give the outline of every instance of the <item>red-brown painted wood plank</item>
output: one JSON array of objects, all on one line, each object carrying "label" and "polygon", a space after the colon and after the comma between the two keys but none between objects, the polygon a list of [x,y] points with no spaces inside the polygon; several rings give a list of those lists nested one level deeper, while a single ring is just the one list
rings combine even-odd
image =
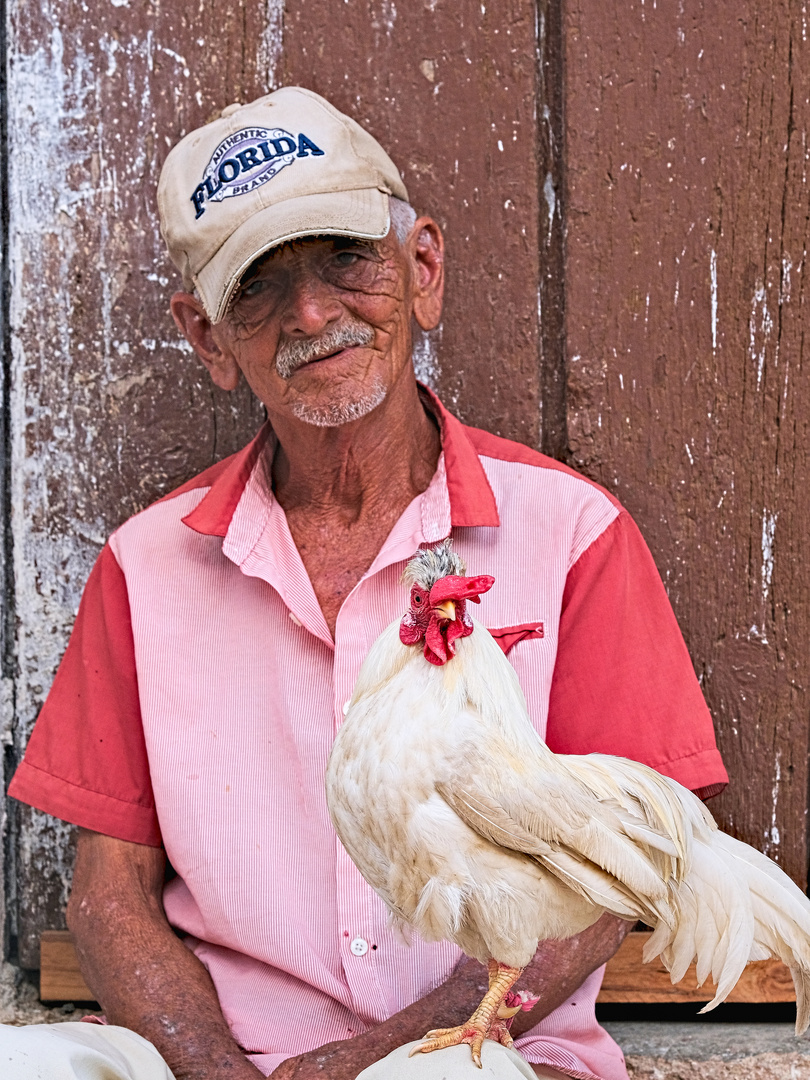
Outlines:
[{"label": "red-brown painted wood plank", "polygon": [[657,559],[714,716],[733,785],[712,807],[728,830],[769,853],[803,884],[807,865],[808,642],[810,613],[806,548],[810,386],[805,376],[808,203],[806,131],[810,122],[810,59],[802,13],[786,2],[653,4],[573,0],[565,9],[567,232],[566,286],[568,427],[572,461],[615,492],[635,515]]},{"label": "red-brown painted wood plank", "polygon": [[350,0],[338,6],[328,0],[288,0],[285,8],[283,73],[286,82],[303,84],[323,94],[375,134],[400,168],[416,210],[433,215],[447,234],[447,303],[441,330],[431,335],[430,349],[419,366],[450,406],[469,422],[539,447],[541,423],[537,333],[538,271],[538,226],[536,96],[536,11],[526,0],[464,0],[393,5],[389,0]]}]

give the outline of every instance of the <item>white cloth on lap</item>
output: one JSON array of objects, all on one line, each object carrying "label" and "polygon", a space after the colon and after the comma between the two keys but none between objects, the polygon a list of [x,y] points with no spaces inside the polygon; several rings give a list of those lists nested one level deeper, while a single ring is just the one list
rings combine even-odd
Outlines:
[{"label": "white cloth on lap", "polygon": [[135,1032],[120,1026],[91,1024],[79,1022],[65,1022],[51,1025],[44,1024],[19,1027],[0,1025],[0,1076],[5,1080],[174,1080],[174,1076],[154,1046]]},{"label": "white cloth on lap", "polygon": [[538,1080],[538,1077],[561,1078],[565,1075],[542,1066],[533,1067],[515,1051],[487,1039],[482,1048],[482,1069],[478,1068],[473,1062],[469,1045],[455,1046],[425,1054],[420,1054],[409,1057],[410,1049],[420,1043],[414,1042],[403,1045],[384,1058],[368,1067],[358,1075],[357,1080],[466,1080]]},{"label": "white cloth on lap", "polygon": [[[173,1074],[154,1046],[135,1032],[120,1026],[65,1022],[52,1025],[0,1026],[0,1075],[3,1080],[174,1080]],[[488,1040],[482,1050],[482,1070],[474,1066],[469,1046],[463,1045],[409,1058],[408,1053],[416,1043],[408,1043],[362,1071],[356,1080],[530,1080],[563,1078],[564,1074],[542,1066],[532,1067],[518,1053]]]}]

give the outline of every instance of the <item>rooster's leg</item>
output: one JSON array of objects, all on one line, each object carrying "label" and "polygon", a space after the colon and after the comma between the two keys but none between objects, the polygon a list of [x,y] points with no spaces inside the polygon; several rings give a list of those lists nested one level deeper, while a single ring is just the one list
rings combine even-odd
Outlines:
[{"label": "rooster's leg", "polygon": [[489,989],[468,1021],[458,1027],[431,1030],[426,1034],[424,1042],[412,1049],[411,1056],[417,1052],[426,1053],[453,1045],[470,1044],[474,1063],[481,1068],[481,1049],[485,1038],[491,1038],[509,1047],[513,1042],[508,1030],[511,1019],[521,1007],[507,1008],[503,1003],[506,995],[522,973],[522,969],[489,960]]}]

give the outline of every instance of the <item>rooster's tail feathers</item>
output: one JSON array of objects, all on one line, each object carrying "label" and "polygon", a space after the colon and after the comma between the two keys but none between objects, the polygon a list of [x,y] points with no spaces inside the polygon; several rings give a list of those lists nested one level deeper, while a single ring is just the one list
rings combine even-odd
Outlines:
[{"label": "rooster's tail feathers", "polygon": [[659,955],[674,983],[682,979],[692,961],[696,961],[698,986],[710,976],[716,984],[715,995],[702,1011],[707,1012],[722,1002],[730,993],[748,962],[773,957],[781,960],[791,970],[797,997],[796,1033],[801,1035],[810,1023],[810,903],[800,889],[767,856],[719,831],[711,834],[710,843],[695,843],[692,850],[693,862],[689,881],[673,888],[673,900],[680,913],[674,930],[661,922],[644,948],[645,962]]},{"label": "rooster's tail feathers", "polygon": [[781,960],[791,972],[796,992],[797,1005],[796,1034],[802,1034],[810,1024],[810,903],[804,893],[777,865],[759,852],[725,834],[717,834],[728,865],[734,867],[739,874],[741,868],[750,888],[755,924],[752,950],[760,959],[764,954]]}]

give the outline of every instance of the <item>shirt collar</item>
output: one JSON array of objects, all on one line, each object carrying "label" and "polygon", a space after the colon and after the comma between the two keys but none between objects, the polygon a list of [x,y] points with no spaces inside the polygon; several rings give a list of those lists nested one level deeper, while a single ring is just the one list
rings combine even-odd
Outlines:
[{"label": "shirt collar", "polygon": [[273,434],[270,425],[265,423],[255,437],[248,445],[228,459],[205,495],[194,510],[182,519],[185,524],[198,533],[225,538],[227,534],[232,518],[255,466],[266,444]]},{"label": "shirt collar", "polygon": [[[464,425],[443,406],[432,390],[420,384],[420,395],[425,406],[438,422],[445,463],[452,527],[497,527],[500,523],[496,500],[481,462]],[[248,480],[260,456],[273,433],[269,424],[265,424],[254,439],[243,449],[228,460],[197,507],[183,518],[183,522],[196,532],[206,535],[225,537]]]},{"label": "shirt collar", "polygon": [[468,433],[468,428],[445,408],[434,392],[424,385],[419,384],[420,396],[427,409],[436,419],[439,425],[447,478],[447,484],[451,507],[452,527],[498,527],[500,522],[496,500],[485,471]]}]

